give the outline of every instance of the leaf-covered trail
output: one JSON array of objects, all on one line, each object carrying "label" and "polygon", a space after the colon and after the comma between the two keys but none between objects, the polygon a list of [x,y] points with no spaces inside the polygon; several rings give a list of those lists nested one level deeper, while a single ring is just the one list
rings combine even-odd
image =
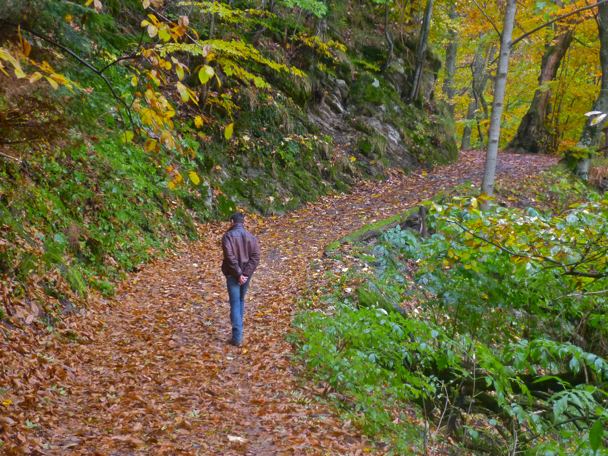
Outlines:
[{"label": "leaf-covered trail", "polygon": [[[12,385],[15,400],[7,416],[15,425],[30,419],[30,430],[12,439],[24,439],[23,448],[39,449],[40,454],[98,454],[102,455],[159,454],[243,455],[362,454],[367,444],[351,425],[342,423],[327,407],[309,400],[310,395],[298,387],[289,345],[285,340],[295,308],[295,298],[314,277],[311,261],[321,257],[325,245],[373,220],[387,217],[467,179],[479,180],[483,163],[481,153],[463,153],[460,161],[425,175],[393,176],[388,181],[362,184],[351,194],[330,196],[285,216],[258,220],[248,225],[261,241],[263,260],[252,281],[245,326],[246,349],[236,349],[226,344],[230,332],[224,280],[219,269],[221,251],[218,243],[226,224],[209,224],[202,227],[202,240],[184,247],[172,257],[150,264],[122,284],[116,297],[110,303],[95,300],[86,315],[71,317],[70,325],[84,343],[47,342],[42,362],[39,353],[22,353],[25,374]],[[534,175],[555,162],[551,157],[502,154],[498,174],[519,178]]]}]

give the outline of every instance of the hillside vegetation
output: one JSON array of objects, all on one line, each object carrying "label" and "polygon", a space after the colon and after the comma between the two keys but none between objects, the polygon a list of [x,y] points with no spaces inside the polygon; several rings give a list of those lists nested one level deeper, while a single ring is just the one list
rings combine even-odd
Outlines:
[{"label": "hillside vegetation", "polygon": [[429,203],[428,234],[424,238],[402,222],[399,226],[353,240],[331,253],[331,269],[323,287],[313,286],[302,303],[302,311],[295,321],[295,341],[301,358],[325,399],[337,405],[342,413],[397,454],[473,454],[592,455],[607,454],[604,432],[608,418],[607,395],[608,368],[606,216],[607,200],[572,180],[565,171],[556,169],[514,185],[511,181],[500,186],[499,203],[481,212],[478,199],[471,197],[465,185],[452,197],[445,196]]},{"label": "hillside vegetation", "polygon": [[[320,20],[320,2],[263,4],[252,10],[248,3],[172,2],[107,1],[90,3],[35,0],[20,2],[4,1],[0,9],[1,35],[5,56],[0,87],[0,216],[3,242],[0,246],[0,270],[5,301],[0,309],[1,318],[29,319],[32,306],[41,306],[47,324],[91,286],[111,295],[114,279],[170,246],[176,236],[196,238],[196,222],[226,215],[238,207],[266,214],[280,213],[333,190],[345,190],[359,178],[381,177],[387,168],[398,165],[406,170],[454,159],[457,151],[446,126],[448,121],[435,111],[431,91],[438,67],[434,56],[424,75],[425,91],[418,104],[402,102],[415,57],[407,34],[394,43],[400,57],[387,72],[382,72],[383,37],[378,30],[381,15],[348,2],[335,3]],[[22,61],[10,60],[12,54],[22,56]],[[31,303],[22,309],[24,296]]]}]

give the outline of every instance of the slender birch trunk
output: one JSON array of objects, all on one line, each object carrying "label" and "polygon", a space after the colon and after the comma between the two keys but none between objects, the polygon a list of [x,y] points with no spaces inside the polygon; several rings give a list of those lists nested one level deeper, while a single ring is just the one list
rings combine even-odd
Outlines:
[{"label": "slender birch trunk", "polygon": [[503,111],[510,54],[513,29],[517,5],[515,0],[507,0],[501,40],[500,56],[496,76],[494,90],[494,96],[489,133],[489,139],[486,158],[485,170],[481,190],[483,194],[490,195],[494,194],[495,175],[500,135],[502,115]]}]

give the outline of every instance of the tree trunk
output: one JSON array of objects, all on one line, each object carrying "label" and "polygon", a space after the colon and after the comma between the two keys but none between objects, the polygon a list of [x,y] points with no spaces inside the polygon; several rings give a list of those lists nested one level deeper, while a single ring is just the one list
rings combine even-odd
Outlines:
[{"label": "tree trunk", "polygon": [[[461,150],[469,150],[471,147],[471,140],[472,126],[467,122],[463,130],[462,138],[461,143]],[[477,104],[475,100],[472,100],[469,104],[466,117],[466,121],[471,121],[475,118],[475,114],[477,109]]]},{"label": "tree trunk", "polygon": [[325,40],[325,39],[327,32],[328,25],[326,16],[324,16],[324,17],[317,20],[316,33],[317,36],[323,40]]},{"label": "tree trunk", "polygon": [[389,26],[390,0],[385,0],[385,9],[384,26],[384,30],[385,38],[387,46],[387,56],[382,68],[383,72],[387,70],[391,63],[393,58],[394,46],[392,35]]},{"label": "tree trunk", "polygon": [[[443,87],[442,89],[447,101],[448,109],[453,118],[454,114],[454,106],[453,99],[455,95],[455,90],[453,85],[453,81],[456,70],[456,66],[458,46],[458,39],[456,31],[454,27],[451,27],[448,37],[449,41],[446,47],[445,77]],[[456,6],[453,2],[450,8],[449,16],[452,21],[456,20],[458,16],[456,10]]]},{"label": "tree trunk", "polygon": [[[215,13],[211,13],[210,16],[209,34],[208,37],[209,39],[213,39],[213,36],[215,32],[215,23],[216,17]],[[215,7],[215,0],[213,6]]]},{"label": "tree trunk", "polygon": [[568,29],[559,33],[551,43],[547,44],[541,65],[541,72],[539,78],[539,86],[535,93],[531,104],[520,124],[517,132],[509,147],[519,152],[542,153],[547,153],[554,142],[553,138],[554,134],[548,128],[548,118],[550,111],[551,91],[545,86],[555,79],[561,62],[573,39],[573,29]]},{"label": "tree trunk", "polygon": [[[604,3],[599,6],[597,22],[598,24],[598,32],[600,44],[600,61],[602,74],[600,92],[592,109],[603,112],[608,112],[608,4]],[[601,124],[593,127],[589,122],[585,125],[578,144],[581,147],[591,148],[596,147],[600,144],[601,138]],[[585,180],[587,180],[590,166],[590,158],[581,161],[577,169],[577,174]]]},{"label": "tree trunk", "polygon": [[489,195],[493,195],[494,191],[495,175],[499,143],[503,108],[511,47],[512,35],[517,5],[515,0],[507,0],[501,40],[500,56],[496,76],[494,88],[494,96],[489,134],[489,138],[486,159],[485,170],[481,190],[483,194]]},{"label": "tree trunk", "polygon": [[427,0],[423,21],[416,53],[416,65],[412,84],[412,88],[410,96],[410,101],[416,101],[419,96],[420,87],[426,54],[427,45],[430,26],[432,16],[433,0]]},{"label": "tree trunk", "polygon": [[[481,104],[484,113],[483,120],[488,117],[487,106],[484,95],[487,84],[490,78],[490,74],[487,70],[489,62],[493,59],[494,53],[494,44],[484,51],[485,44],[480,43],[477,48],[472,62],[470,67],[472,75],[471,94],[473,98],[468,107],[466,119],[471,122],[476,118],[479,125],[479,119],[477,111]],[[464,127],[461,146],[462,150],[467,150],[471,148],[471,141],[472,125],[467,125]],[[483,139],[480,133],[479,140],[483,143]]]}]

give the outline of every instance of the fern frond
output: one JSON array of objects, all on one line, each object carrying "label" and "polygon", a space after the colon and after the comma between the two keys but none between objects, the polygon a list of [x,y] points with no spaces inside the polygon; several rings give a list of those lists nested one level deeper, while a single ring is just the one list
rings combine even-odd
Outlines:
[{"label": "fern frond", "polygon": [[279,29],[272,23],[278,19],[277,15],[268,11],[253,8],[245,9],[234,8],[225,3],[206,1],[199,2],[187,1],[177,3],[180,6],[194,7],[199,9],[201,13],[214,15],[222,22],[228,24],[237,25],[240,27],[250,27],[250,28],[262,26],[275,31]]},{"label": "fern frond", "polygon": [[233,61],[235,65],[246,63],[256,63],[261,65],[276,72],[282,72],[301,77],[304,77],[304,72],[296,67],[286,65],[272,60],[262,55],[260,51],[251,45],[242,41],[232,40],[213,39],[211,40],[202,40],[195,43],[171,43],[159,44],[156,49],[162,57],[179,52],[184,52],[194,56],[206,57],[212,52],[225,59],[229,59]]}]

